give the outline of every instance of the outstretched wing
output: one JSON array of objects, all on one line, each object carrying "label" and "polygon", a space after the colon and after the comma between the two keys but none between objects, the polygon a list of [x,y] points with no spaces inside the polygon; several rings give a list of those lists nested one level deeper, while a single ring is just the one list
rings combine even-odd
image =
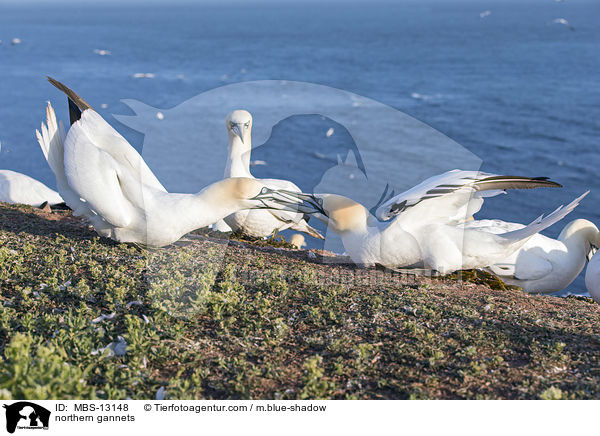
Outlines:
[{"label": "outstretched wing", "polygon": [[[96,112],[95,112],[87,102],[72,90],[63,84],[49,77],[48,79],[53,85],[66,94],[69,100],[70,108],[74,105],[82,111],[78,120],[73,123],[71,130],[76,126],[82,131],[92,144],[96,147],[103,150],[107,153],[126,170],[130,172],[130,176],[136,178],[143,184],[166,193],[166,190],[149,168],[138,152],[130,145],[126,139],[122,136],[107,122]],[[73,116],[73,109],[71,113],[72,120],[78,118]]]},{"label": "outstretched wing", "polygon": [[409,222],[421,222],[425,219],[429,222],[440,220],[450,223],[463,221],[479,211],[483,203],[483,198],[493,196],[504,193],[506,189],[526,189],[540,187],[559,187],[562,186],[545,178],[534,178],[515,176],[506,176],[474,171],[453,170],[430,178],[418,185],[394,197],[381,205],[376,212],[376,216],[382,220],[388,220],[393,217],[397,220]]}]

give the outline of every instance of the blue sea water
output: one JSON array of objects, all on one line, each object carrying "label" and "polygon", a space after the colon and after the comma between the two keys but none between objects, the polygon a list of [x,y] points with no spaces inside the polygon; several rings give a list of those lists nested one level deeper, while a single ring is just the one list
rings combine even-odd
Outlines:
[{"label": "blue sea water", "polygon": [[[120,100],[132,98],[158,108],[172,108],[202,92],[236,82],[275,79],[315,83],[341,89],[390,105],[443,133],[482,159],[484,171],[550,177],[563,184],[565,188],[518,192],[488,200],[479,216],[525,222],[568,202],[589,188],[592,192],[569,218],[581,217],[600,223],[600,184],[595,177],[600,164],[598,149],[600,126],[600,3],[594,0],[458,1],[413,1],[385,2],[313,2],[140,4],[6,3],[0,6],[0,167],[26,173],[54,187],[54,179],[33,136],[44,115],[45,100],[52,100],[62,119],[68,119],[62,97],[44,79],[48,74],[72,86],[141,151],[145,136],[115,120],[112,114],[133,114]],[[322,174],[336,163],[337,153],[345,157],[353,140],[343,126],[320,116],[298,115],[277,123],[265,145],[256,149],[251,158],[268,162],[252,169],[257,177],[287,177],[309,192],[318,184]],[[185,183],[177,173],[164,182],[169,189]],[[583,294],[584,283],[580,276],[568,290]],[[551,22],[558,17],[565,17],[576,30]],[[551,237],[559,235],[561,223],[544,232]],[[401,153],[395,150],[398,172],[403,172]],[[153,73],[154,78],[133,78],[134,73]],[[189,127],[202,135],[201,120]],[[111,50],[109,57],[94,53],[95,49]],[[178,153],[171,153],[172,167],[177,167]],[[324,133],[332,126],[336,132],[328,139]],[[22,44],[10,45],[11,38],[20,37]],[[198,159],[198,172],[203,172],[202,159]],[[492,13],[481,19],[484,10]]]}]

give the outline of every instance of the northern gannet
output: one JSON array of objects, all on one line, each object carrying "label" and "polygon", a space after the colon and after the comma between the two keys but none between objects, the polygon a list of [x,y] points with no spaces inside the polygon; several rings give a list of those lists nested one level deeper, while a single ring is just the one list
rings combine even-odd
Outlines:
[{"label": "northern gannet", "polygon": [[600,303],[600,254],[597,252],[591,259],[588,264],[586,269],[585,280],[586,288],[590,295],[597,303]]},{"label": "northern gannet", "polygon": [[197,194],[182,194],[168,193],[133,147],[77,94],[59,82],[49,78],[50,82],[68,96],[72,124],[66,136],[62,124],[58,125],[54,111],[49,103],[46,111],[47,121],[36,134],[47,161],[55,175],[59,191],[74,215],[86,217],[100,235],[122,242],[132,242],[158,247],[170,244],[192,230],[206,226],[240,209],[252,207],[266,207],[272,204],[272,191],[256,180],[245,178],[232,178],[209,185]]},{"label": "northern gannet", "polygon": [[[234,231],[239,231],[250,236],[262,238],[270,236],[275,232],[290,229],[306,233],[316,238],[323,239],[322,235],[310,226],[304,218],[298,220],[297,214],[291,211],[289,217],[280,212],[275,216],[268,210],[242,210],[224,218],[225,223]],[[226,120],[229,142],[229,152],[224,177],[241,177],[254,178],[250,171],[251,140],[252,118],[251,114],[244,110],[235,110],[227,116]],[[302,192],[292,181],[277,179],[257,179],[271,189],[284,190],[296,192]]]},{"label": "northern gannet", "polygon": [[41,182],[30,177],[24,174],[9,170],[0,170],[0,202],[25,204],[38,207],[47,202],[50,206],[65,203],[61,196],[55,191],[51,189]]},{"label": "northern gannet", "polygon": [[560,24],[566,26],[569,30],[573,31],[576,29],[564,18],[557,18],[553,20],[552,23],[556,24]]},{"label": "northern gannet", "polygon": [[[502,279],[505,283],[521,287],[525,292],[538,293],[549,293],[561,291],[571,284],[584,268],[592,248],[600,246],[600,234],[597,227],[589,221],[582,219],[577,219],[567,224],[563,229],[556,240],[540,234],[536,234],[528,240],[520,248],[507,258],[490,265],[487,269]],[[492,220],[482,220],[466,223],[465,228],[477,228],[495,233],[501,233],[523,229],[522,224]]]},{"label": "northern gannet", "polygon": [[482,207],[483,197],[496,195],[510,188],[558,187],[559,185],[544,178],[533,178],[495,175],[471,171],[454,170],[431,178],[381,205],[377,210],[378,217],[390,220],[381,223],[362,205],[346,197],[330,194],[301,194],[289,192],[285,193],[295,200],[302,199],[304,204],[294,207],[327,223],[341,238],[346,252],[356,264],[366,266],[378,264],[391,268],[402,267],[422,267],[446,274],[460,269],[483,268],[509,256],[518,249],[533,235],[563,218],[577,206],[579,198],[565,207],[561,207],[545,218],[541,217],[522,229],[499,234],[464,227],[465,221]]}]

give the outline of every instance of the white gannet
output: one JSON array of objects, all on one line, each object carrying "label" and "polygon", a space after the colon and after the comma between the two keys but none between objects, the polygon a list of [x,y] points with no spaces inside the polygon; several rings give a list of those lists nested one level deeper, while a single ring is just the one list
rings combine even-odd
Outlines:
[{"label": "white gannet", "polygon": [[132,78],[155,78],[155,74],[153,73],[134,73],[132,76]]},{"label": "white gannet", "polygon": [[[567,224],[563,229],[556,240],[540,234],[536,234],[528,240],[516,251],[508,257],[490,265],[487,269],[502,279],[505,283],[521,287],[525,292],[538,293],[549,293],[561,291],[571,284],[584,268],[588,257],[593,247],[600,247],[600,234],[597,227],[589,221],[582,219],[577,219]],[[525,227],[521,224],[496,220],[481,220],[466,223],[464,228],[476,228],[495,233],[503,233],[521,229]]]},{"label": "white gannet", "polygon": [[[305,219],[298,220],[295,212],[291,212],[289,217],[279,211],[276,216],[268,210],[242,210],[224,218],[225,223],[234,231],[239,231],[250,236],[262,238],[270,236],[275,232],[290,229],[306,233],[316,238],[323,239],[322,235],[310,226]],[[250,171],[252,117],[250,113],[244,110],[235,110],[227,116],[226,120],[229,142],[229,154],[225,170],[224,177],[241,177],[254,178]],[[272,189],[301,192],[297,186],[290,181],[279,179],[256,179]]]},{"label": "white gannet", "polygon": [[381,205],[377,210],[377,215],[390,221],[380,222],[361,204],[342,196],[330,194],[301,194],[290,192],[285,193],[295,200],[302,199],[304,204],[293,206],[304,213],[310,213],[328,224],[332,230],[339,234],[347,253],[356,264],[367,266],[378,264],[391,268],[420,266],[446,274],[460,269],[483,268],[507,257],[522,246],[531,236],[563,218],[577,206],[579,199],[564,207],[559,208],[545,218],[541,217],[522,229],[499,234],[464,227],[465,221],[482,207],[483,197],[496,195],[510,188],[558,187],[559,185],[546,179],[496,175],[470,171],[454,170],[431,178]]},{"label": "white gannet", "polygon": [[94,48],[93,53],[97,54],[101,56],[108,56],[112,54],[113,53],[109,50],[101,49],[95,49]]},{"label": "white gannet", "polygon": [[560,24],[566,26],[569,30],[573,31],[576,29],[564,18],[557,18],[553,20],[552,23],[556,24]]},{"label": "white gannet", "polygon": [[0,170],[0,202],[27,204],[36,207],[40,206],[46,202],[50,205],[56,205],[65,202],[58,193],[39,181],[32,178],[24,174],[9,170]]},{"label": "white gannet", "polygon": [[600,255],[597,251],[591,259],[588,264],[586,268],[585,279],[586,288],[592,298],[598,303],[600,303]]},{"label": "white gannet", "polygon": [[251,207],[266,207],[271,204],[272,191],[256,180],[245,178],[232,178],[209,185],[197,194],[182,194],[168,193],[133,147],[79,96],[61,83],[49,78],[50,82],[68,96],[72,126],[66,136],[63,126],[58,124],[50,102],[47,108],[47,125],[42,124],[41,131],[37,131],[37,138],[49,164],[55,175],[59,191],[69,207],[73,209],[75,215],[87,218],[99,234],[123,242],[133,242],[158,247],[170,244],[192,230],[206,226],[240,209]]}]

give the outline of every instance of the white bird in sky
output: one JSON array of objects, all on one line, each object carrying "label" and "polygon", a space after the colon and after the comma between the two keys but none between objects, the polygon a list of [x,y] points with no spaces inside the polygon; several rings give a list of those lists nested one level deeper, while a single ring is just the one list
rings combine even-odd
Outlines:
[{"label": "white bird in sky", "polygon": [[[323,239],[322,235],[310,226],[301,215],[291,211],[286,215],[278,210],[276,215],[270,210],[241,210],[225,218],[225,222],[233,231],[240,231],[250,236],[262,238],[267,237],[277,232],[290,229],[306,233],[316,238]],[[250,113],[244,110],[235,110],[227,116],[226,120],[229,142],[229,153],[224,175],[226,178],[233,177],[241,177],[254,178],[250,171],[252,117]],[[279,179],[257,179],[266,186],[272,189],[302,192],[292,181]]]},{"label": "white bird in sky", "polygon": [[[521,287],[525,292],[546,293],[561,291],[571,284],[584,268],[592,248],[600,246],[600,234],[597,227],[589,221],[582,219],[577,219],[567,224],[556,240],[540,234],[536,234],[526,241],[524,245],[508,257],[489,266],[488,270],[502,279],[505,283]],[[482,220],[466,223],[465,228],[476,228],[494,233],[501,233],[519,230],[523,228],[522,224],[492,220]]]},{"label": "white bird in sky", "polygon": [[422,267],[447,274],[460,269],[483,268],[509,256],[518,249],[533,235],[560,220],[576,207],[579,199],[564,207],[559,208],[545,218],[541,217],[522,229],[498,234],[476,229],[465,228],[465,222],[482,207],[484,197],[497,195],[511,188],[558,187],[561,186],[546,179],[496,175],[472,171],[453,170],[430,179],[382,204],[377,210],[377,217],[390,220],[381,223],[362,205],[346,197],[330,194],[302,194],[286,192],[291,198],[305,200],[301,206],[293,205],[303,212],[309,213],[327,223],[331,229],[340,235],[346,252],[356,264],[367,266],[378,264],[391,268],[400,267]]},{"label": "white bird in sky", "polygon": [[39,181],[32,178],[24,174],[9,170],[0,170],[0,201],[10,203],[28,204],[37,208],[46,202],[50,205],[57,205],[65,202],[58,193]]},{"label": "white bird in sky", "polygon": [[47,125],[42,124],[41,132],[36,130],[38,140],[50,167],[55,175],[59,191],[75,215],[87,218],[99,234],[123,242],[133,242],[158,247],[170,244],[192,230],[204,227],[240,209],[252,207],[272,207],[272,191],[256,180],[245,178],[232,178],[209,185],[197,194],[182,194],[168,193],[133,147],[77,94],[59,82],[49,78],[50,82],[68,96],[72,126],[66,136],[63,126],[58,124],[51,104],[47,108]]},{"label": "white bird in sky", "polygon": [[[600,303],[600,255],[597,251],[591,259],[588,264],[586,269],[585,280],[586,288],[592,298],[598,303]],[[597,244],[595,248],[599,248]]]},{"label": "white bird in sky", "polygon": [[573,31],[576,29],[564,18],[557,18],[553,20],[552,23],[559,24],[566,26],[569,30]]},{"label": "white bird in sky", "polygon": [[480,18],[484,18],[490,15],[491,15],[492,12],[489,10],[485,10],[487,11],[484,11],[479,14],[480,16]]},{"label": "white bird in sky", "polygon": [[94,49],[93,52],[101,56],[107,56],[112,54],[110,50],[100,49]]}]

